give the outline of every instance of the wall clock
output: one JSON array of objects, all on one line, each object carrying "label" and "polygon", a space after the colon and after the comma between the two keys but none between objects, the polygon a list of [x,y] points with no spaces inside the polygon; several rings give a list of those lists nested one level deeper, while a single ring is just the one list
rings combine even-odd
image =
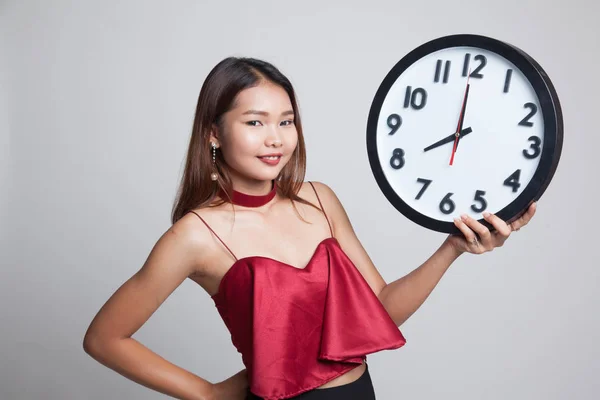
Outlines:
[{"label": "wall clock", "polygon": [[493,38],[468,33],[437,38],[419,46],[396,63],[383,80],[374,97],[367,122],[367,148],[370,166],[379,187],[390,203],[410,220],[432,230],[449,233],[459,233],[452,220],[466,212],[489,228],[494,229],[481,215],[486,210],[509,222],[519,217],[533,201],[539,200],[555,173],[561,155],[563,136],[563,121],[558,96],[547,74],[533,58],[515,46]]}]

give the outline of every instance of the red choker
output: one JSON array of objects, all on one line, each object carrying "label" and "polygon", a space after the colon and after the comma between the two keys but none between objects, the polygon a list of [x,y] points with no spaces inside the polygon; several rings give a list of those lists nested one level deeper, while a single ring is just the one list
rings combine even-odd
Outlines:
[{"label": "red choker", "polygon": [[[275,197],[276,193],[277,186],[275,182],[276,181],[272,181],[272,188],[270,192],[264,195],[252,195],[233,190],[231,199],[233,204],[238,205],[245,207],[259,207],[268,203]],[[227,196],[221,192],[220,197],[227,201]]]}]

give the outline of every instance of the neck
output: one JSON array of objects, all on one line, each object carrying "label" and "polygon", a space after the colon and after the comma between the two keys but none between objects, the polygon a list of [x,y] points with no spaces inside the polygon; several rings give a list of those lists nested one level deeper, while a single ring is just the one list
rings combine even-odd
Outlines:
[{"label": "neck", "polygon": [[[268,193],[262,194],[251,194],[240,191],[234,189],[232,190],[231,201],[233,204],[245,207],[259,207],[268,203],[275,197],[276,193],[277,186],[274,180],[271,183],[271,188]],[[227,196],[223,191],[220,191],[220,197],[225,200],[229,200]]]}]

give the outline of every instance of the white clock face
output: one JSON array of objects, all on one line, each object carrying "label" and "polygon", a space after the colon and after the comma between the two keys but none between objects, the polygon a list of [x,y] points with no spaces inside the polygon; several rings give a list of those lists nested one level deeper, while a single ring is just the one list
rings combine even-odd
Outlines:
[{"label": "white clock face", "polygon": [[[539,164],[544,143],[544,119],[537,95],[530,83],[519,69],[505,58],[493,52],[473,47],[452,47],[428,54],[409,66],[392,84],[381,105],[376,131],[376,147],[382,172],[392,189],[410,208],[435,220],[450,222],[465,212],[480,220],[482,212],[497,213],[516,199],[531,180]],[[454,152],[455,137],[468,82],[469,87],[461,134]],[[430,148],[445,138],[446,143]]]}]

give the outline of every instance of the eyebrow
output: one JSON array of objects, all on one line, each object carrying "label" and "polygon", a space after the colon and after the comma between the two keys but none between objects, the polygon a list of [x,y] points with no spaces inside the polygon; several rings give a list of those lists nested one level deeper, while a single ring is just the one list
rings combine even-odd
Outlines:
[{"label": "eyebrow", "polygon": [[[253,110],[249,110],[245,112],[241,115],[246,115],[253,114],[267,116],[269,115],[269,113],[265,111]],[[294,111],[293,110],[289,110],[284,112],[280,115],[284,116],[289,115],[293,115],[294,113]]]}]

